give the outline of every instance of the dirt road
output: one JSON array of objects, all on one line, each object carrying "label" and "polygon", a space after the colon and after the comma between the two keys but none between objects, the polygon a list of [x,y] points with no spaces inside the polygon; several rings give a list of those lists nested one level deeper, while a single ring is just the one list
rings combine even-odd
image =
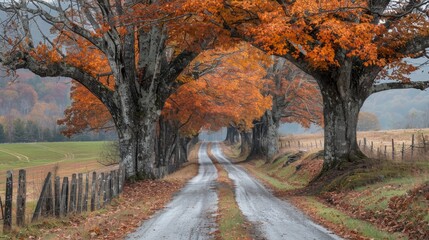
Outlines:
[{"label": "dirt road", "polygon": [[191,180],[174,198],[167,206],[166,208],[147,221],[135,232],[127,237],[127,239],[158,240],[164,239],[179,240],[183,239],[190,240],[208,239],[212,238],[210,233],[216,230],[215,216],[213,216],[217,211],[217,205],[218,199],[214,184],[216,184],[217,175],[217,171],[207,154],[207,144],[203,143],[200,148],[199,153],[199,174]]},{"label": "dirt road", "polygon": [[298,240],[315,239],[319,240],[332,239],[340,239],[321,226],[311,221],[289,203],[282,201],[274,196],[261,184],[240,167],[233,164],[224,156],[218,144],[213,144],[212,149],[213,154],[226,170],[236,186],[235,192],[238,205],[240,209],[249,221],[255,224],[264,237],[269,240]]},{"label": "dirt road", "polygon": [[[199,174],[188,183],[183,190],[179,192],[168,206],[145,223],[135,232],[127,237],[127,239],[157,240],[166,239],[176,240],[213,239],[213,233],[216,229],[215,216],[218,199],[215,187],[218,172],[207,154],[207,144],[203,143],[199,151]],[[257,239],[281,240],[300,240],[315,239],[319,240],[340,239],[324,228],[314,223],[289,204],[273,196],[267,189],[240,167],[232,164],[223,154],[218,144],[213,144],[212,151],[214,155],[226,170],[236,186],[235,192],[238,205],[245,216],[250,221],[257,227],[257,232],[261,234]]]}]

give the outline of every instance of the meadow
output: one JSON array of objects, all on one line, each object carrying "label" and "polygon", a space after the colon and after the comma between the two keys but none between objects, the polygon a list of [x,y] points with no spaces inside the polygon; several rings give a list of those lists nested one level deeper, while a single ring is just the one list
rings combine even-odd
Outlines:
[{"label": "meadow", "polygon": [[[98,162],[103,157],[102,152],[107,150],[110,142],[52,142],[4,144],[0,144],[0,193],[4,192],[6,176],[7,170],[12,170],[16,177],[19,169],[26,169],[27,173],[27,190],[30,194],[38,192],[48,172],[52,172],[54,175],[62,177],[70,176],[74,173],[87,173],[95,170],[99,170],[109,168]],[[15,177],[14,183],[18,180]]]}]

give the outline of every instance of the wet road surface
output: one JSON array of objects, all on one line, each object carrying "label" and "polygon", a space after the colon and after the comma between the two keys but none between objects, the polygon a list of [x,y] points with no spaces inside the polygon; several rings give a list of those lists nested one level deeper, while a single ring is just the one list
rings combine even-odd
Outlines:
[{"label": "wet road surface", "polygon": [[218,144],[212,144],[212,151],[213,154],[226,170],[236,186],[235,191],[236,199],[240,209],[245,217],[256,226],[258,231],[268,240],[316,240],[341,239],[330,232],[326,229],[310,220],[290,204],[277,198],[261,184],[251,176],[242,168],[231,163],[223,154]]},{"label": "wet road surface", "polygon": [[147,221],[133,233],[129,235],[126,239],[162,240],[180,240],[184,239],[195,240],[211,239],[214,237],[210,233],[216,230],[216,226],[214,214],[217,212],[217,207],[218,199],[215,187],[217,176],[217,171],[207,154],[207,143],[203,143],[200,148],[198,153],[199,159],[199,174],[191,180],[173,199],[163,210]]}]

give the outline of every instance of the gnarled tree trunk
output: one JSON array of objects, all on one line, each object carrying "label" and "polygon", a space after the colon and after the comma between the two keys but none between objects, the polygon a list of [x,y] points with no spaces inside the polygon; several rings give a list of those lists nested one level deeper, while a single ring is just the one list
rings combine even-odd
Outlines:
[{"label": "gnarled tree trunk", "polygon": [[227,133],[225,141],[227,144],[232,145],[236,144],[239,140],[239,134],[238,130],[234,127],[233,126],[229,126],[228,128],[227,126]]},{"label": "gnarled tree trunk", "polygon": [[275,119],[271,110],[267,110],[261,120],[255,123],[252,131],[253,136],[252,137],[252,145],[250,153],[247,159],[257,158],[255,157],[260,157],[264,158],[267,162],[271,162],[277,154],[279,149],[278,148],[278,133],[277,131],[279,126],[279,122],[275,120]]},{"label": "gnarled tree trunk", "polygon": [[357,143],[357,135],[356,135],[359,111],[367,97],[371,94],[371,81],[366,79],[360,83],[366,83],[368,87],[358,86],[355,84],[359,81],[350,77],[343,77],[340,71],[338,79],[328,79],[318,80],[323,98],[324,116],[324,164],[323,171],[339,167],[344,163],[358,161],[366,156],[361,152]]}]

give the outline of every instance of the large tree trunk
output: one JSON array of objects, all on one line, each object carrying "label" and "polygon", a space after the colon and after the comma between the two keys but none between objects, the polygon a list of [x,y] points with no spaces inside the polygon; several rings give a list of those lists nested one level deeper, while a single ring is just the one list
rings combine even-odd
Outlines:
[{"label": "large tree trunk", "polygon": [[[323,98],[324,116],[324,139],[325,143],[324,148],[324,171],[331,169],[341,167],[342,163],[358,161],[366,156],[361,152],[357,143],[357,135],[356,135],[359,111],[370,92],[366,91],[359,91],[358,88],[344,86],[353,81],[342,80],[335,81],[331,80],[323,81],[319,81]],[[332,84],[336,84],[336,87],[332,87]]]},{"label": "large tree trunk", "polygon": [[245,156],[243,155],[249,154],[251,149],[252,143],[252,134],[251,132],[241,131],[240,134],[241,138],[240,155]]},{"label": "large tree trunk", "polygon": [[279,149],[278,148],[278,132],[277,132],[279,125],[278,121],[276,121],[271,110],[268,110],[261,119],[261,120],[255,123],[252,131],[253,135],[252,140],[252,146],[251,151],[247,159],[252,159],[258,157],[264,158],[267,162],[271,162],[277,154]]},{"label": "large tree trunk", "polygon": [[119,141],[120,155],[122,160],[121,164],[125,167],[127,177],[134,177],[138,179],[145,178],[155,178],[154,169],[156,166],[156,144],[158,138],[156,128],[159,120],[156,112],[146,112],[145,116],[139,118],[137,115],[129,116],[131,124],[116,123]]}]

